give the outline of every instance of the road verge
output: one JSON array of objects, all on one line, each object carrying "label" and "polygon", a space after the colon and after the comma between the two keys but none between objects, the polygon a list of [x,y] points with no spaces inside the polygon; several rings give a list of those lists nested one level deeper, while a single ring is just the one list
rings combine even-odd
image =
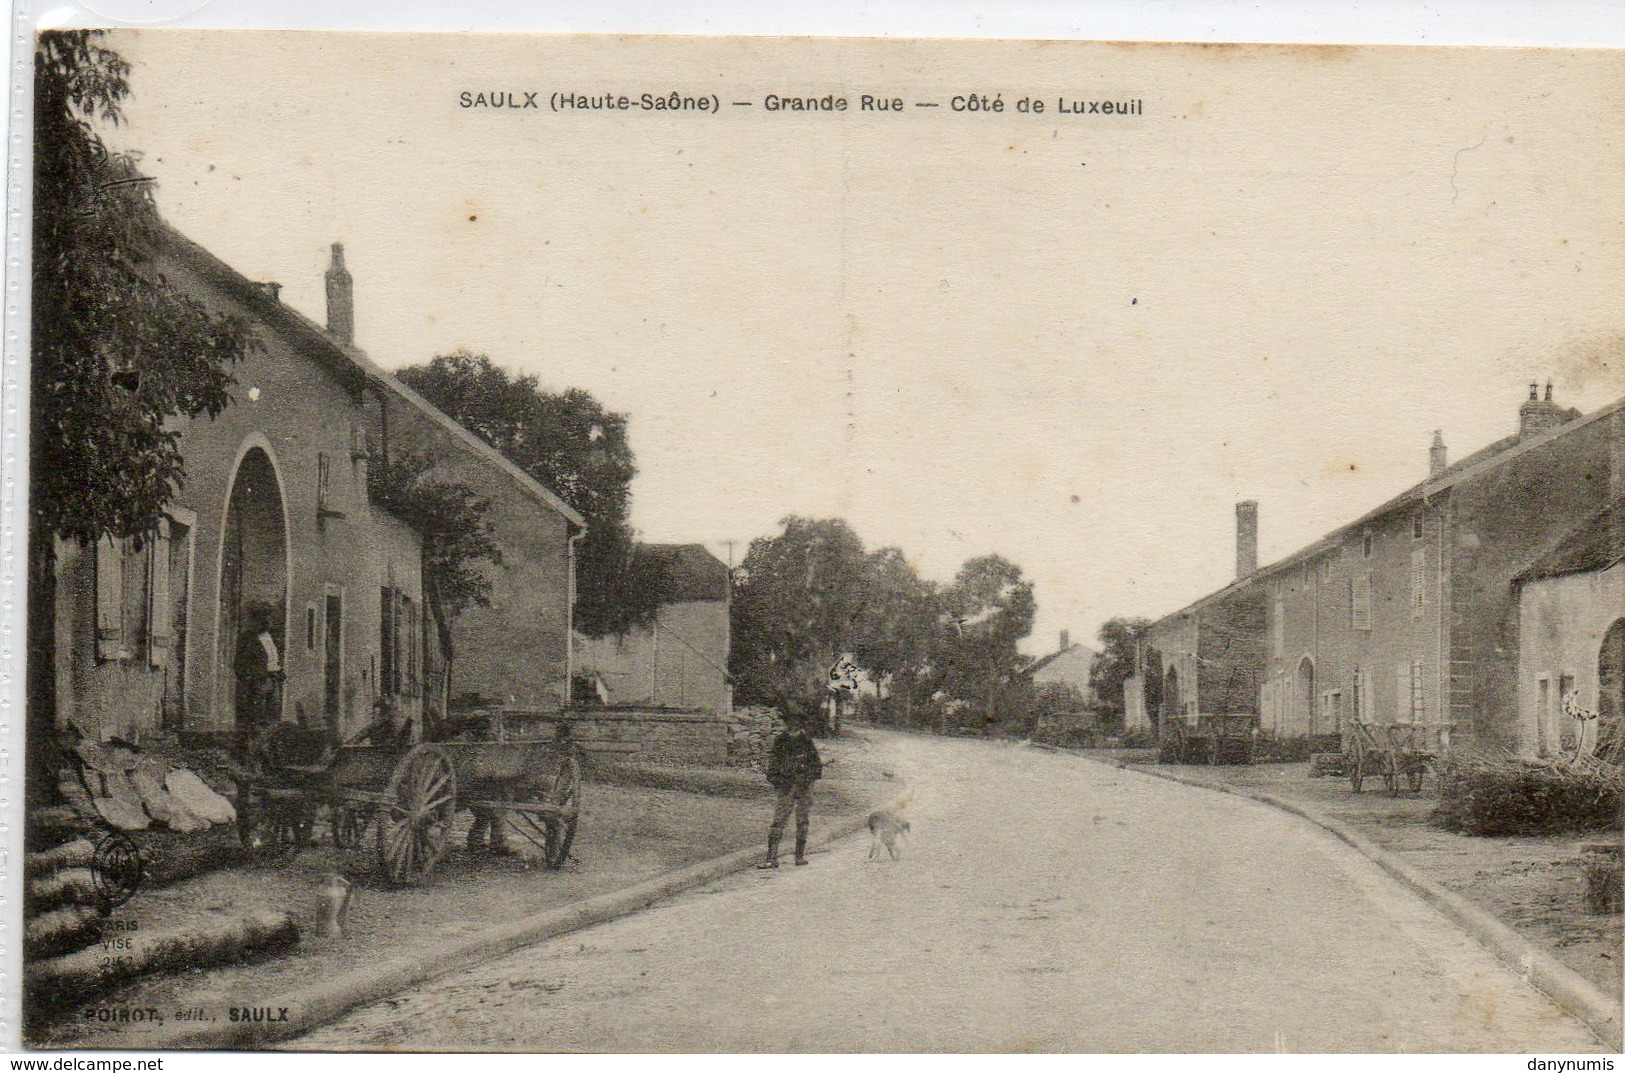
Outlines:
[{"label": "road verge", "polygon": [[1243,797],[1286,811],[1317,825],[1358,851],[1467,932],[1473,939],[1569,1013],[1581,1020],[1607,1047],[1621,1048],[1621,1008],[1588,980],[1518,934],[1512,928],[1458,894],[1442,886],[1351,827],[1303,805],[1272,794],[1192,779],[1175,772],[1084,756],[1085,760],[1198,788]]},{"label": "road verge", "polygon": [[[440,977],[467,969],[524,947],[633,913],[682,892],[751,868],[762,859],[760,847],[730,853],[618,890],[483,930],[476,934],[434,944],[417,953],[377,963],[274,998],[255,1000],[271,1020],[215,1021],[186,1025],[167,1025],[119,1043],[119,1049],[134,1047],[167,1050],[259,1050],[333,1022],[351,1010]],[[880,805],[841,816],[822,829],[810,843],[811,850],[822,849],[863,829]]]}]

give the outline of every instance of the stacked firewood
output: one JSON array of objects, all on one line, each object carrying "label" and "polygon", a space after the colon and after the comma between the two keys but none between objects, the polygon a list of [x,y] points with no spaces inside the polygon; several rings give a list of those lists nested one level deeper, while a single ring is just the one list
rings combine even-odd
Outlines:
[{"label": "stacked firewood", "polygon": [[25,900],[25,956],[31,961],[59,956],[97,943],[110,907],[133,891],[118,889],[122,879],[108,874],[116,858],[121,870],[149,878],[152,868],[149,849],[120,836],[157,827],[183,836],[225,827],[235,822],[234,805],[186,767],[172,764],[151,753],[120,742],[99,743],[75,736],[56,754],[54,795],[30,808]]},{"label": "stacked firewood", "polygon": [[142,831],[155,823],[181,834],[204,830],[213,825],[235,823],[236,814],[232,803],[187,768],[170,764],[159,757],[122,744],[79,741],[70,750],[76,762],[59,772],[59,789],[65,801],[81,814],[94,815],[119,831]]}]

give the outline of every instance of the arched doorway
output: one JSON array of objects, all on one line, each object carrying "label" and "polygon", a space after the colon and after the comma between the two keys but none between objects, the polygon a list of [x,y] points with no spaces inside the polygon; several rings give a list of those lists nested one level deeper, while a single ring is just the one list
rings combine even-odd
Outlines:
[{"label": "arched doorway", "polygon": [[1313,661],[1306,655],[1301,659],[1297,668],[1295,697],[1296,715],[1293,726],[1289,728],[1288,733],[1301,732],[1311,734],[1316,733],[1315,692],[1315,670]]},{"label": "arched doorway", "polygon": [[1608,750],[1610,759],[1618,761],[1621,750],[1625,743],[1625,689],[1625,617],[1614,621],[1606,632],[1598,655],[1598,751]]},{"label": "arched doorway", "polygon": [[[285,518],[282,495],[274,465],[265,449],[255,446],[244,453],[236,471],[228,501],[222,547],[216,696],[223,723],[234,729],[240,743],[260,724],[280,720],[282,699],[280,676],[287,653],[285,630],[288,595],[288,567]],[[270,634],[271,650],[258,639],[262,632]]]}]

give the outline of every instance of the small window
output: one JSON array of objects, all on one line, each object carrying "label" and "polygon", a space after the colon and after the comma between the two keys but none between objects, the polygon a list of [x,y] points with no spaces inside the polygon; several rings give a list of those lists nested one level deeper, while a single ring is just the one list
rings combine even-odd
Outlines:
[{"label": "small window", "polygon": [[1320,560],[1319,567],[1320,582],[1324,585],[1330,583],[1332,572],[1332,560],[1330,555]]},{"label": "small window", "polygon": [[1422,540],[1425,534],[1424,516],[1419,510],[1413,517],[1412,522],[1412,533],[1413,539]]},{"label": "small window", "polygon": [[1362,553],[1363,557],[1369,559],[1373,552],[1374,539],[1373,534],[1369,532],[1365,532],[1362,537]]}]

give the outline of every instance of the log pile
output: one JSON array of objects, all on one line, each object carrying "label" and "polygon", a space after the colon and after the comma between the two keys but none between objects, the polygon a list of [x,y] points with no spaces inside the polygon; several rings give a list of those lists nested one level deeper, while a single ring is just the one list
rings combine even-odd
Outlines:
[{"label": "log pile", "polygon": [[[60,957],[101,941],[105,919],[117,901],[141,885],[166,882],[236,860],[235,811],[231,801],[187,767],[121,741],[95,742],[70,731],[54,758],[55,781],[48,801],[42,798],[29,809],[25,899],[25,958],[30,961]],[[140,842],[125,844],[140,872],[131,887],[121,893],[108,880],[97,846],[124,834],[140,836]]]}]

